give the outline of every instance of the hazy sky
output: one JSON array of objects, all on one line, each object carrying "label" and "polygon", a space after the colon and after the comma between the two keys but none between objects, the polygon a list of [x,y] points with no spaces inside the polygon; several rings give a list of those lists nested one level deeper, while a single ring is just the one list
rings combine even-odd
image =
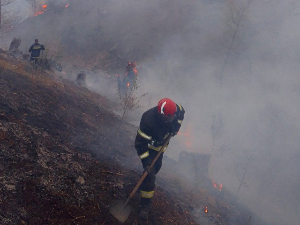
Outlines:
[{"label": "hazy sky", "polygon": [[[238,199],[251,208],[253,212],[275,225],[298,225],[300,220],[300,137],[300,80],[299,76],[300,62],[299,42],[300,38],[300,2],[291,0],[252,0],[245,10],[240,6],[247,1],[208,0],[196,1],[163,0],[147,1],[126,0],[122,1],[111,0],[101,4],[101,10],[108,14],[107,19],[102,20],[104,29],[113,36],[107,43],[116,42],[123,52],[130,54],[155,48],[152,55],[137,62],[142,68],[139,79],[140,93],[150,92],[145,101],[145,109],[154,106],[162,97],[170,97],[185,108],[186,115],[181,132],[191,132],[188,138],[182,135],[173,140],[166,154],[171,157],[177,158],[180,151],[185,150],[206,153],[213,153],[209,171],[210,176],[235,195],[240,183],[239,179],[246,173],[244,183],[238,195]],[[79,22],[76,14],[72,17],[64,17],[57,29],[61,29],[85,22],[89,24],[97,22],[97,13],[82,13]],[[89,4],[93,5],[95,1],[90,0],[83,3],[82,10],[86,10]],[[212,125],[219,131],[218,135],[212,136]],[[124,34],[121,38],[116,35],[121,29]],[[69,1],[56,1],[58,5]],[[238,2],[237,8],[230,3]],[[191,143],[191,147],[186,145],[187,140]],[[88,42],[86,46],[96,44]],[[50,35],[46,41],[52,40]]]}]

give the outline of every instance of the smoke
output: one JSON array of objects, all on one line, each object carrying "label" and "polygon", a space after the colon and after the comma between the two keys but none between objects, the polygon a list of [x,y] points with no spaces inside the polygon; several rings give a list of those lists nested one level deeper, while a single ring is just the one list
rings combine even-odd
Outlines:
[{"label": "smoke", "polygon": [[[53,15],[51,20],[35,20],[31,18],[27,26],[20,27],[17,34],[21,36],[23,47],[30,44],[36,37],[47,46],[57,46],[56,41],[64,42],[66,54],[79,54],[84,57],[90,57],[90,61],[102,64],[104,60],[120,59],[113,65],[106,67],[107,71],[112,67],[125,68],[127,60],[136,60],[141,67],[138,80],[139,84],[139,94],[150,92],[141,102],[143,109],[153,107],[161,98],[168,97],[185,108],[186,114],[181,131],[190,133],[189,137],[179,135],[172,140],[166,155],[176,159],[182,150],[212,154],[209,171],[210,177],[220,183],[236,197],[238,201],[249,207],[255,214],[274,225],[284,224],[297,225],[300,218],[299,168],[300,96],[299,59],[300,61],[299,41],[300,3],[292,0],[232,1],[192,1],[167,0],[143,1],[128,0],[92,1],[48,1],[47,4],[57,6],[55,14],[49,9],[43,18]],[[112,58],[100,58],[94,60],[93,56],[104,52]],[[69,2],[71,6],[66,10],[58,7]],[[94,84],[94,88],[101,88],[101,84]],[[187,140],[191,142],[191,146],[186,145]]]}]

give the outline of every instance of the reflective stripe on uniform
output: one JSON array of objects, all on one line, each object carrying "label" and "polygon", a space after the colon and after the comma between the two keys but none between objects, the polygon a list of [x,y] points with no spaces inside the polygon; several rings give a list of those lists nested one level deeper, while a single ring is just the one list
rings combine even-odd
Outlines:
[{"label": "reflective stripe on uniform", "polygon": [[144,153],[139,156],[141,160],[142,159],[143,159],[149,156],[149,151],[148,151]]},{"label": "reflective stripe on uniform", "polygon": [[148,140],[151,140],[152,138],[152,137],[147,135],[139,129],[138,128],[138,133],[144,138]]},{"label": "reflective stripe on uniform", "polygon": [[171,133],[167,133],[164,137],[163,139],[166,139],[170,134]]},{"label": "reflective stripe on uniform", "polygon": [[[156,151],[160,151],[160,150],[162,147],[163,146],[155,147],[151,145],[148,145],[148,148],[152,149]],[[168,146],[168,145],[164,148],[163,152],[166,151],[166,150]]]},{"label": "reflective stripe on uniform", "polygon": [[180,109],[181,112],[182,110],[182,106],[178,104],[177,104]]},{"label": "reflective stripe on uniform", "polygon": [[181,124],[182,124],[182,120],[178,120],[178,123]]},{"label": "reflective stripe on uniform", "polygon": [[148,192],[144,191],[140,191],[140,196],[143,198],[152,198],[154,195],[154,191],[150,191]]}]

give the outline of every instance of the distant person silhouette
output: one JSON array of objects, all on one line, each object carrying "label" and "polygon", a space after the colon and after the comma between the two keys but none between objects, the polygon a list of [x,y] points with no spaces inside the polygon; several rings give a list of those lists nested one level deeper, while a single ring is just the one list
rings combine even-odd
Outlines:
[{"label": "distant person silhouette", "polygon": [[13,39],[10,45],[9,50],[11,52],[18,52],[18,48],[21,43],[21,39],[17,38],[13,38]]},{"label": "distant person silhouette", "polygon": [[37,64],[40,54],[41,49],[42,50],[46,50],[45,49],[44,45],[39,44],[39,43],[38,39],[35,39],[35,43],[29,48],[29,52],[31,52],[30,62],[33,63]]}]

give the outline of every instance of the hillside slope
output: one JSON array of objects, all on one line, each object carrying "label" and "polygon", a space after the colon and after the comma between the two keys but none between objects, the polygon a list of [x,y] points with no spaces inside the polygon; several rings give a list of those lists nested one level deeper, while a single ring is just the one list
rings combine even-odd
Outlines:
[{"label": "hillside slope", "polygon": [[[116,134],[121,120],[108,110],[109,102],[102,96],[98,95],[65,80],[58,80],[50,73],[43,73],[31,70],[26,63],[11,58],[3,52],[0,57],[0,102],[0,142],[1,150],[0,157],[1,161],[0,168],[1,189],[0,201],[1,205],[0,224],[119,224],[108,212],[111,202],[117,198],[125,198],[139,179],[139,172],[131,169],[140,166],[133,145],[133,139],[137,128],[124,122],[117,137]],[[189,216],[182,215],[182,210],[169,200],[163,214],[156,218],[158,224],[167,224],[163,221],[184,217],[184,221],[192,221]],[[161,208],[167,201],[162,190],[157,191],[163,197],[156,207]],[[126,224],[132,224],[137,217],[137,213],[133,210]],[[137,195],[132,202],[137,210]],[[130,161],[132,168],[123,167]]]},{"label": "hillside slope", "polygon": [[[68,80],[63,79],[48,71],[32,70],[28,62],[12,57],[7,52],[0,50],[0,161],[0,224],[58,224],[120,224],[117,220],[108,213],[113,200],[126,198],[138,181],[141,173],[141,163],[136,154],[133,144],[137,128],[113,113],[113,104],[106,98],[85,88],[80,87]],[[231,197],[225,190],[221,192],[213,187],[212,182],[208,177],[195,178],[187,168],[176,161],[165,157],[163,168],[157,179],[157,186],[153,209],[150,215],[149,224],[197,224],[206,225],[229,224],[234,225],[241,224],[248,225],[253,224],[252,213],[231,201]],[[125,224],[138,224],[138,193],[131,201],[133,210]],[[263,223],[256,219],[255,224],[259,225]]]}]

